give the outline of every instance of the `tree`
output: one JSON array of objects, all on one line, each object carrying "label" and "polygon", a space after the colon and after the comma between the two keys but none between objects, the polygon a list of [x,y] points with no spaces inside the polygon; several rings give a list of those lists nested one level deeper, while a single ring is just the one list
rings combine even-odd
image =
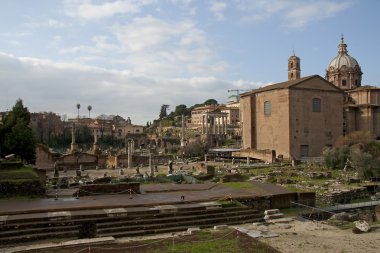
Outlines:
[{"label": "tree", "polygon": [[217,105],[218,104],[217,100],[213,99],[209,99],[207,100],[202,104],[207,105]]},{"label": "tree", "polygon": [[79,112],[81,105],[78,103],[76,106],[76,107],[78,111],[78,123],[79,121]]},{"label": "tree", "polygon": [[372,177],[380,177],[380,141],[374,141],[368,132],[357,132],[349,133],[349,135],[340,137],[337,141],[334,148],[329,148],[324,150],[323,155],[325,159],[326,167],[343,169],[349,160],[351,167],[357,171],[358,175],[361,179],[368,179]]},{"label": "tree", "polygon": [[202,141],[198,140],[191,142],[184,147],[179,152],[187,157],[202,157],[207,151],[208,147]]},{"label": "tree", "polygon": [[161,107],[159,117],[159,119],[163,119],[163,118],[167,117],[167,110],[169,107],[169,105],[163,104]]},{"label": "tree", "polygon": [[35,148],[36,142],[32,130],[29,125],[30,123],[30,114],[27,108],[23,106],[22,100],[18,99],[15,105],[5,118],[3,124],[0,129],[0,147],[3,153],[7,154],[13,153],[16,155],[20,156],[23,161],[32,162],[35,158]]},{"label": "tree", "polygon": [[186,116],[191,114],[191,112],[187,107],[186,105],[182,104],[175,106],[175,110],[174,112],[175,116],[179,116],[184,115]]},{"label": "tree", "polygon": [[90,105],[89,104],[87,108],[89,112],[89,120],[90,118],[90,113],[92,109],[92,106]]}]

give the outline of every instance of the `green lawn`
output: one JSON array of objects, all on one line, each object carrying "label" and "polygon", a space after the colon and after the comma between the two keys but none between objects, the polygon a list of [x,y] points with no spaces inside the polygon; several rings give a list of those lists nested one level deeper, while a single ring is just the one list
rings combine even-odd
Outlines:
[{"label": "green lawn", "polygon": [[23,180],[37,179],[39,178],[37,173],[35,172],[33,168],[23,167],[22,168],[16,169],[4,170],[0,170],[0,181]]},{"label": "green lawn", "polygon": [[242,189],[255,190],[259,190],[258,187],[250,182],[226,182],[228,183],[223,183],[223,185],[233,188],[238,189]]},{"label": "green lawn", "polygon": [[[69,248],[62,248],[54,249],[54,253],[69,253],[78,252],[105,253],[109,252],[116,253],[128,252],[139,253],[249,253],[253,252],[258,253],[281,253],[270,246],[255,239],[251,238],[246,235],[231,229],[220,231],[202,230],[197,234],[189,236],[174,237],[174,243],[172,238],[131,242],[125,243],[120,243],[101,245],[95,245],[90,247],[85,247],[81,246]],[[32,252],[45,253],[52,252],[52,248],[47,250],[30,251]]]}]

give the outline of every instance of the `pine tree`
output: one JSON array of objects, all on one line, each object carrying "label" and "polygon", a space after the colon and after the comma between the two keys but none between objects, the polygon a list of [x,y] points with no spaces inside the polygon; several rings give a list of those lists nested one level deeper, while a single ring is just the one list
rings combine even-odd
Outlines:
[{"label": "pine tree", "polygon": [[35,158],[35,144],[36,142],[32,130],[29,125],[31,116],[27,108],[23,106],[22,100],[18,99],[15,105],[12,109],[6,116],[4,120],[4,124],[0,128],[0,146],[3,154],[10,154],[12,153],[18,156],[24,161],[33,162]]}]

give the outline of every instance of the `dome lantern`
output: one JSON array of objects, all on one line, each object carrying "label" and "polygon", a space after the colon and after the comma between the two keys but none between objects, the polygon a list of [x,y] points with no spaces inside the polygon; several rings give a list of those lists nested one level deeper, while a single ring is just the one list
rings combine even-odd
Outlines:
[{"label": "dome lantern", "polygon": [[361,82],[362,76],[361,68],[356,59],[348,54],[347,44],[345,44],[343,35],[342,35],[340,44],[338,46],[339,50],[338,51],[338,55],[333,59],[331,61],[326,71],[326,79],[332,83],[336,86],[344,90],[347,90],[359,87],[361,86]]}]

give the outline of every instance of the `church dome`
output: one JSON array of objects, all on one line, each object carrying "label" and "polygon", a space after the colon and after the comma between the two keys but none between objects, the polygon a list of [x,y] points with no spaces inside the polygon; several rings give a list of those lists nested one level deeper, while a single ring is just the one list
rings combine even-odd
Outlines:
[{"label": "church dome", "polygon": [[362,76],[361,68],[356,59],[348,54],[347,47],[342,36],[340,44],[338,46],[339,49],[338,54],[335,58],[331,60],[326,71],[326,79],[338,87],[344,90],[352,89],[361,86],[361,82]]},{"label": "church dome", "polygon": [[354,69],[356,67],[360,67],[356,59],[348,54],[347,47],[347,46],[344,42],[343,36],[341,39],[341,42],[338,47],[339,47],[339,51],[337,56],[333,59],[331,61],[328,67],[328,69],[334,68],[335,69],[340,69],[344,67],[342,66],[346,66],[346,68],[350,68]]},{"label": "church dome", "polygon": [[342,55],[340,54],[337,56],[330,62],[329,67],[330,68],[332,67],[336,69],[340,69],[344,66],[348,67],[346,68],[351,68],[360,67],[358,63],[355,58],[351,57],[350,55],[346,54]]}]

